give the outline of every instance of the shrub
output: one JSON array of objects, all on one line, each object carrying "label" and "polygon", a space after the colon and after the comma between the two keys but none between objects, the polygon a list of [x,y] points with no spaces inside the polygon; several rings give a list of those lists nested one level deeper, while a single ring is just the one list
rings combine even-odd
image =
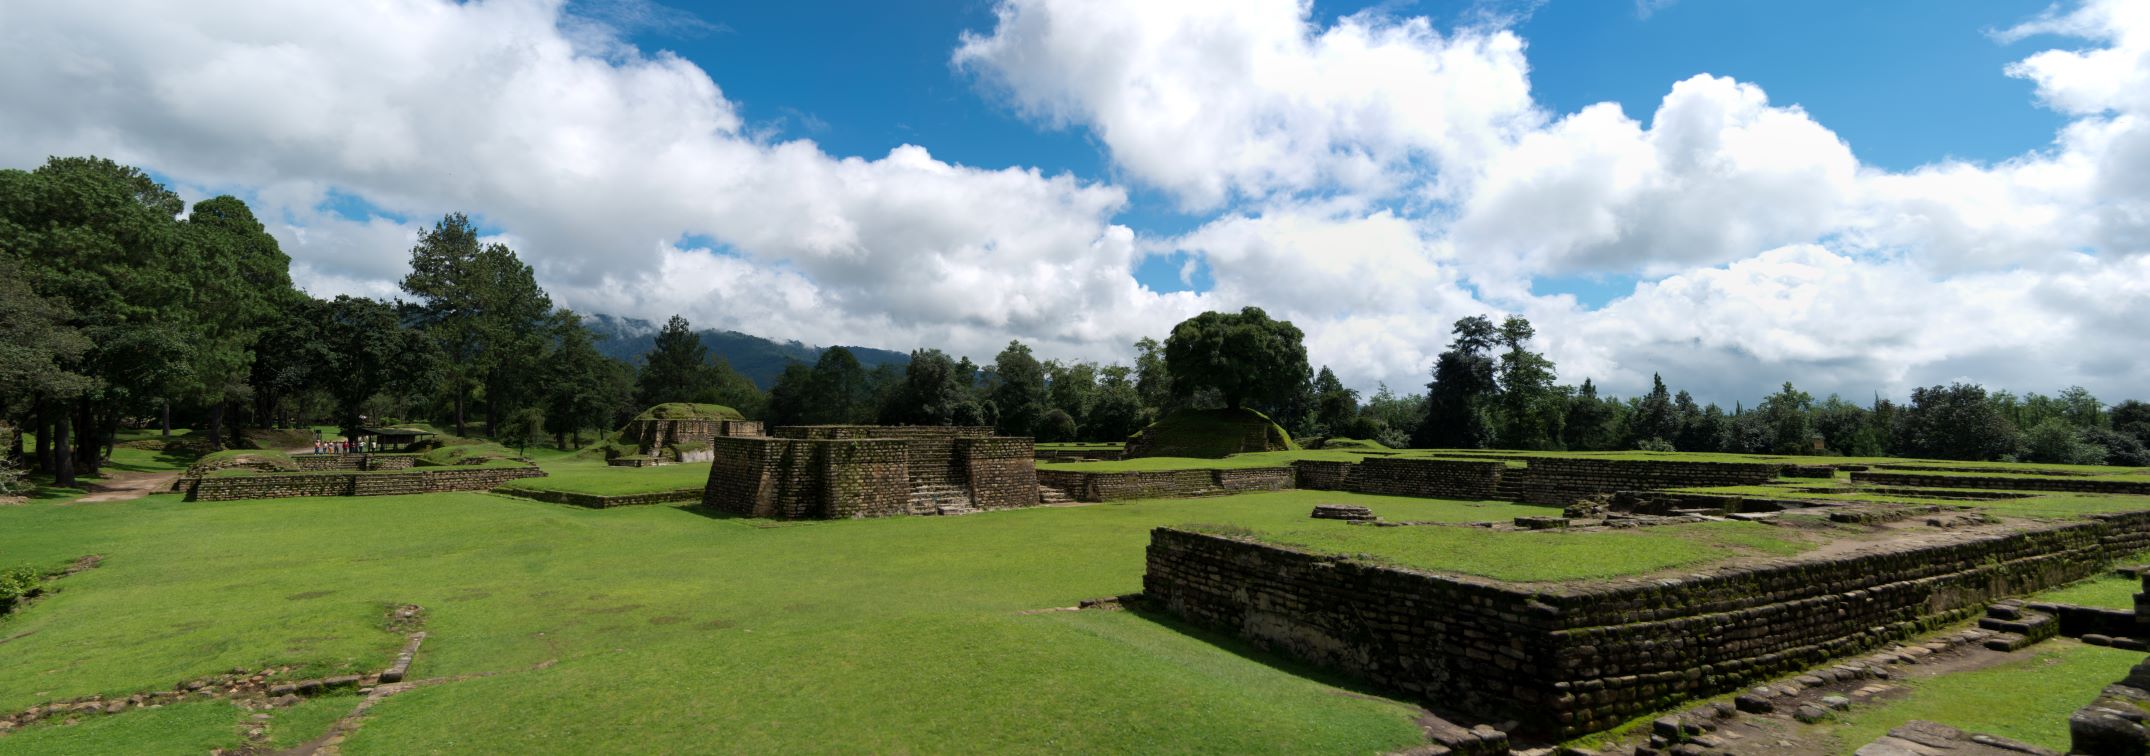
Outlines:
[{"label": "shrub", "polygon": [[0,612],[8,611],[21,599],[34,595],[43,581],[44,575],[35,569],[23,567],[0,570]]},{"label": "shrub", "polygon": [[1678,451],[1672,443],[1660,438],[1648,438],[1637,442],[1637,449],[1641,451],[1662,452],[1671,452]]},{"label": "shrub", "polygon": [[14,458],[0,453],[0,495],[12,496],[27,493],[31,488],[24,480],[25,472]]},{"label": "shrub", "polygon": [[2049,418],[2023,434],[2022,461],[2063,464],[2104,464],[2107,454],[2106,447],[2086,443],[2078,429],[2059,418]]}]

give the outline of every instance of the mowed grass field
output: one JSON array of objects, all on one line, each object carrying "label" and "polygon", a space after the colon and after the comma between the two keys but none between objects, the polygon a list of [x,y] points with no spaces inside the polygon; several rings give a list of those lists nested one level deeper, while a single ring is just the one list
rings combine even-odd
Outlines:
[{"label": "mowed grass field", "polygon": [[[110,504],[31,503],[0,509],[0,562],[54,567],[86,554],[103,555],[103,566],[58,581],[55,593],[0,621],[0,711],[90,694],[125,695],[235,668],[298,664],[300,675],[380,670],[403,641],[382,628],[387,607],[407,601],[427,607],[430,634],[412,677],[468,677],[384,699],[345,747],[346,753],[670,751],[783,752],[1017,752],[1072,751],[1371,753],[1420,743],[1409,706],[1326,683],[1323,677],[1232,641],[1137,612],[1024,612],[1139,590],[1149,528],[1219,521],[1269,529],[1302,523],[1314,502],[1363,502],[1390,519],[1501,519],[1513,505],[1415,500],[1319,492],[1285,492],[1222,498],[1021,510],[960,517],[789,523],[717,518],[670,506],[593,511],[486,494],[186,503],[169,494]],[[212,701],[28,729],[0,738],[5,753],[197,753],[216,744],[237,745],[237,709]],[[337,706],[324,702],[276,715],[275,741],[303,743],[333,719]]]}]

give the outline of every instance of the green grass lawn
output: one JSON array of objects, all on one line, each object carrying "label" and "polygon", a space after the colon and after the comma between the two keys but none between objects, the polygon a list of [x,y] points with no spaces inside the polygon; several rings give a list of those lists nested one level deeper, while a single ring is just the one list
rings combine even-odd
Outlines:
[{"label": "green grass lawn", "polygon": [[1856,706],[1841,715],[1832,727],[1841,753],[1850,753],[1908,721],[1921,718],[1972,732],[2001,736],[2064,752],[2070,745],[2067,715],[2092,701],[2104,687],[2125,677],[2130,667],[2143,660],[2143,654],[2060,639],[2046,642],[1997,666],[1905,682],[1913,690],[1908,697],[1873,706]]},{"label": "green grass lawn", "polygon": [[2033,597],[2034,601],[2049,602],[2110,609],[2134,610],[2134,595],[2143,591],[2140,579],[2122,577],[2108,573],[2104,575],[2040,593]]},{"label": "green grass lawn", "polygon": [[1312,460],[1358,462],[1368,458],[1364,454],[1341,450],[1293,450],[1237,454],[1220,458],[1168,457],[1147,457],[1108,461],[1060,463],[1039,462],[1036,469],[1088,472],[1125,472],[1203,469],[1234,469],[1289,466],[1295,460]]},{"label": "green grass lawn", "polygon": [[[1510,506],[1297,491],[1215,498],[1031,509],[957,517],[786,523],[712,517],[672,506],[594,511],[486,494],[185,503],[170,494],[108,504],[0,507],[0,561],[49,567],[95,552],[104,566],[58,581],[55,593],[0,622],[0,711],[93,693],[124,694],[236,667],[296,663],[311,675],[383,668],[402,641],[381,628],[384,607],[404,601],[428,607],[430,635],[412,676],[480,675],[386,699],[344,749],[346,753],[469,752],[585,753],[630,743],[639,751],[1377,753],[1421,742],[1408,707],[1346,689],[1226,638],[1180,628],[1165,619],[1129,612],[1022,612],[1138,590],[1150,528],[1213,521],[1275,529],[1303,522],[1315,502],[1360,502],[1393,519],[1499,519]],[[0,739],[0,750],[81,753],[195,752],[237,741],[229,706],[206,704],[33,729]]]},{"label": "green grass lawn", "polygon": [[[1498,531],[1440,526],[1381,528],[1326,521],[1306,521],[1285,529],[1253,531],[1258,540],[1317,552],[1353,555],[1376,562],[1437,572],[1469,574],[1517,583],[1625,576],[1749,555],[1790,556],[1806,550],[1814,545],[1780,528],[1744,522],[1691,523],[1636,530],[1575,532],[1545,531]],[[1528,514],[1546,514],[1548,508],[1511,506]],[[1406,519],[1376,510],[1390,519]]]},{"label": "green grass lawn", "polygon": [[577,459],[567,456],[555,456],[548,459],[538,459],[539,466],[549,474],[545,477],[521,479],[509,482],[506,486],[525,489],[561,491],[602,495],[621,495],[703,488],[708,482],[711,464],[706,462],[664,465],[652,467],[618,467],[606,465],[603,460]]}]

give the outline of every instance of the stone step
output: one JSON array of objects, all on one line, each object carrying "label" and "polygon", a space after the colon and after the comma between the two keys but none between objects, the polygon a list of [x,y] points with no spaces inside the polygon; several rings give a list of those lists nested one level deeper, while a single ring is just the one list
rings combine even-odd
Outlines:
[{"label": "stone step", "polygon": [[1038,486],[1039,500],[1041,504],[1060,504],[1073,503],[1074,499],[1060,489],[1042,485]]}]

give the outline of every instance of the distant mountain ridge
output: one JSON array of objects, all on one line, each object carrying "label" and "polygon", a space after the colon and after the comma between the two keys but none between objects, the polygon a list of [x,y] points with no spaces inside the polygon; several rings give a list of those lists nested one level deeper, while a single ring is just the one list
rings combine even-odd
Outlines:
[{"label": "distant mountain ridge", "polygon": [[[769,389],[789,362],[815,363],[826,349],[793,341],[778,341],[729,330],[703,329],[697,332],[713,357],[721,357],[734,369],[745,375],[763,390]],[[596,314],[584,316],[584,326],[595,336],[597,349],[607,356],[634,363],[652,349],[661,325],[642,319]],[[908,364],[908,353],[866,347],[846,346],[868,371],[886,363],[901,367]]]}]

